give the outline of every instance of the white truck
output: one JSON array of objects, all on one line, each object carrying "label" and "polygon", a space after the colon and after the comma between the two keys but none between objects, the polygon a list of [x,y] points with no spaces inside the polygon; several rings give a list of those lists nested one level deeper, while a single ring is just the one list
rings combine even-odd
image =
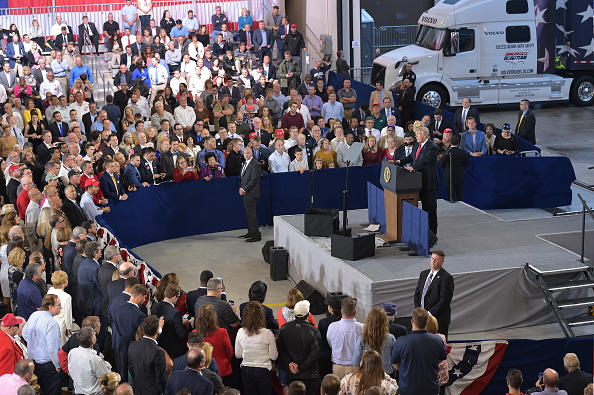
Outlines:
[{"label": "white truck", "polygon": [[593,0],[442,0],[420,16],[416,44],[394,50],[375,59],[372,70],[372,84],[379,80],[384,82],[387,87],[398,85],[401,81],[406,62],[410,62],[416,75],[416,100],[439,108],[460,105],[463,97],[470,97],[474,105],[487,104],[516,103],[523,99],[534,101],[569,100],[579,106],[594,105],[594,67]]}]

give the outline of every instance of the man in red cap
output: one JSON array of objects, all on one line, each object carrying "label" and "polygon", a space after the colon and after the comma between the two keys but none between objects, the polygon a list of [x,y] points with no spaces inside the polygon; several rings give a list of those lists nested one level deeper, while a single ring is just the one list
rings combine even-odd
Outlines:
[{"label": "man in red cap", "polygon": [[19,164],[13,163],[8,167],[8,172],[10,179],[6,187],[7,194],[8,198],[8,203],[16,205],[16,202],[18,197],[17,190],[20,184],[20,179],[21,175],[20,166]]},{"label": "man in red cap", "polygon": [[11,313],[5,315],[0,322],[0,375],[9,374],[14,373],[16,363],[24,358],[23,351],[20,346],[16,344],[14,337],[19,332],[19,325],[25,323],[24,319],[15,316]]},{"label": "man in red cap", "polygon": [[285,50],[290,52],[294,60],[298,63],[300,63],[301,49],[307,51],[304,38],[302,34],[297,31],[297,24],[291,24],[290,28],[290,32],[284,37],[283,42]]},{"label": "man in red cap", "polygon": [[88,178],[85,185],[85,192],[81,198],[80,205],[84,213],[88,220],[95,221],[95,217],[111,210],[109,207],[97,207],[93,201],[93,195],[98,194],[100,182],[93,178]]}]

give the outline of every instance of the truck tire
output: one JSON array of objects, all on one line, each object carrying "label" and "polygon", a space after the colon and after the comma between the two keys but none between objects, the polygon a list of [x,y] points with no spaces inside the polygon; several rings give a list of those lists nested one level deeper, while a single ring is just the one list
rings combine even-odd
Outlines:
[{"label": "truck tire", "polygon": [[449,101],[448,93],[442,86],[435,84],[429,84],[422,87],[419,91],[417,95],[417,101],[421,102],[428,105],[438,108],[444,109],[448,105]]},{"label": "truck tire", "polygon": [[594,104],[594,77],[585,75],[584,76],[580,76],[575,79],[572,84],[570,94],[570,98],[571,102],[578,106],[589,106]]}]

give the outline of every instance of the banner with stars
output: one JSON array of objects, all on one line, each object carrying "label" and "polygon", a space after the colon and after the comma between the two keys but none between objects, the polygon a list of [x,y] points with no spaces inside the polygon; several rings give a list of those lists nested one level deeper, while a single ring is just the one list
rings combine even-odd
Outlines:
[{"label": "banner with stars", "polygon": [[594,22],[594,0],[556,0],[556,23],[557,53],[565,53],[568,55],[566,67],[571,70],[590,70],[594,61],[594,36],[593,32]]},{"label": "banner with stars", "polygon": [[446,388],[446,394],[451,395],[473,395],[480,394],[490,382],[497,370],[503,358],[509,342],[503,341],[486,341],[466,343],[449,343],[448,348],[449,352],[447,358],[449,369],[449,381]]}]

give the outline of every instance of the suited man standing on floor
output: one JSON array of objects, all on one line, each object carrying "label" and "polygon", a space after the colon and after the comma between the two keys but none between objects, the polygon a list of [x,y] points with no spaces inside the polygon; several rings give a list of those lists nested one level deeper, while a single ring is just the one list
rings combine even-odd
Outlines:
[{"label": "suited man standing on floor", "polygon": [[429,227],[430,231],[437,235],[437,192],[438,186],[436,165],[437,161],[438,151],[436,144],[429,140],[429,129],[422,127],[415,130],[415,134],[417,141],[413,146],[411,153],[405,158],[400,160],[396,160],[394,164],[403,165],[413,163],[409,166],[405,166],[406,170],[420,172],[422,175],[422,187],[419,193],[419,197],[422,204],[422,209],[428,213],[429,217]]},{"label": "suited man standing on floor", "polygon": [[[447,152],[446,151],[439,161],[439,166],[444,169],[443,181],[450,201],[454,201],[454,197],[453,192],[455,192],[458,201],[463,201],[464,166],[465,168],[468,164],[468,155],[464,150],[459,147],[460,135],[456,135],[451,138],[451,145]],[[451,129],[447,129],[443,133],[452,133]]]},{"label": "suited man standing on floor", "polygon": [[457,109],[455,114],[453,126],[455,134],[459,134],[469,129],[466,121],[469,117],[473,117],[476,121],[476,125],[480,125],[480,118],[479,111],[475,108],[471,106],[471,99],[468,97],[464,97],[462,100],[462,108]]},{"label": "suited man standing on floor", "polygon": [[414,295],[414,302],[415,308],[422,307],[436,317],[438,324],[438,332],[447,337],[451,318],[451,305],[454,289],[454,280],[451,274],[442,268],[445,260],[445,253],[439,249],[432,252],[430,260],[431,268],[421,272]]},{"label": "suited man standing on floor", "polygon": [[139,340],[131,343],[128,350],[128,355],[129,369],[135,394],[150,395],[159,395],[164,393],[167,380],[166,363],[165,351],[157,345],[157,340],[158,334],[163,324],[156,316],[152,315],[144,319],[141,326],[145,335]]},{"label": "suited man standing on floor", "polygon": [[258,163],[253,157],[253,151],[251,147],[245,147],[243,152],[245,161],[240,174],[240,184],[239,193],[243,198],[244,206],[246,213],[248,225],[248,233],[239,237],[245,238],[247,242],[255,242],[261,240],[261,234],[258,227],[258,223],[256,211],[257,202],[260,197],[260,167]]},{"label": "suited man standing on floor", "polygon": [[174,307],[180,296],[181,291],[178,285],[172,284],[168,284],[164,292],[164,297],[163,301],[154,304],[151,309],[151,314],[164,319],[164,323],[163,330],[159,338],[158,343],[169,355],[173,359],[185,354],[187,349],[185,340],[187,335],[187,329],[188,319],[182,317],[181,312]]},{"label": "suited man standing on floor", "polygon": [[534,113],[529,108],[530,103],[528,99],[523,99],[520,103],[520,112],[518,115],[518,122],[515,130],[515,134],[523,138],[532,144],[536,144],[535,135],[535,127],[536,121]]}]

